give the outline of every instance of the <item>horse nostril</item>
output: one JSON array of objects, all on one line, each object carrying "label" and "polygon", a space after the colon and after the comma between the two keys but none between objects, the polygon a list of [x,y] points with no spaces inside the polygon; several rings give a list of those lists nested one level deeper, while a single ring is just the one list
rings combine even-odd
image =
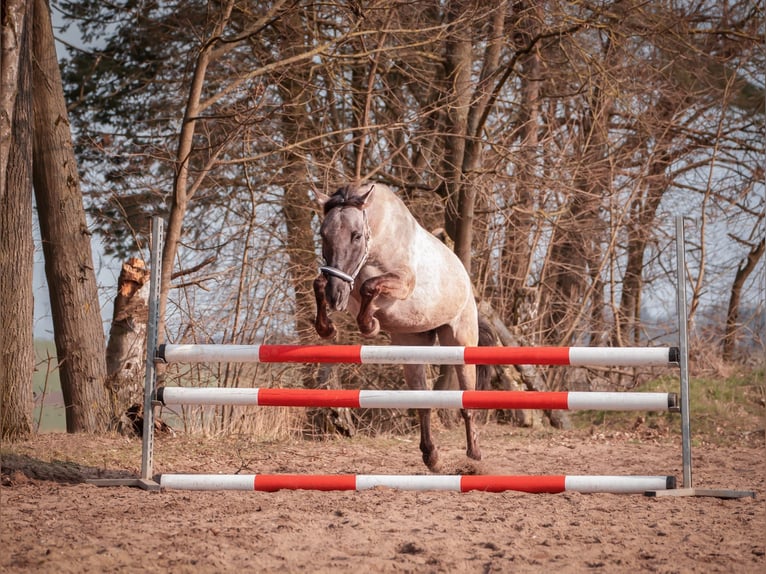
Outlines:
[{"label": "horse nostril", "polygon": [[345,311],[346,306],[347,302],[347,299],[342,292],[338,292],[333,299],[333,308],[338,311]]},{"label": "horse nostril", "polygon": [[344,311],[347,307],[349,292],[348,286],[345,284],[340,284],[339,286],[336,280],[329,280],[327,288],[327,298],[333,310],[338,311]]}]

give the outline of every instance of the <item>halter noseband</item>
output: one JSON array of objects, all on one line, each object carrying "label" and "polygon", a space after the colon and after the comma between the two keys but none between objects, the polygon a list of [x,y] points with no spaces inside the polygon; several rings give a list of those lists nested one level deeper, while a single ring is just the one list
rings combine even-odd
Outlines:
[{"label": "halter noseband", "polygon": [[370,249],[371,239],[371,231],[369,225],[366,211],[362,209],[364,225],[365,250],[361,259],[353,271],[349,274],[329,265],[320,266],[319,270],[323,275],[336,277],[350,284],[350,289],[353,290],[356,277],[364,266],[368,258]]}]

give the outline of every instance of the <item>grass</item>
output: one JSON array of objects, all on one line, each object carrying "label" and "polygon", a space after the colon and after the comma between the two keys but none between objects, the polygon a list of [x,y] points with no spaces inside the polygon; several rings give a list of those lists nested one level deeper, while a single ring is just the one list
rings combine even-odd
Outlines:
[{"label": "grass", "polygon": [[57,364],[55,342],[46,340],[35,340],[35,371],[33,377],[33,391],[35,399],[34,420],[38,432],[64,432],[66,428],[65,413]]},{"label": "grass", "polygon": [[[693,376],[689,382],[690,422],[692,438],[715,443],[734,439],[749,438],[763,441],[766,412],[766,384],[764,380],[764,369],[741,371],[726,377]],[[662,433],[681,434],[680,417],[677,413],[659,412],[638,413],[631,412],[581,411],[573,417],[578,427],[597,427],[609,431],[631,429],[639,425]],[[647,392],[680,392],[678,377],[664,377],[650,382],[637,390]]]},{"label": "grass", "polygon": [[[699,376],[690,379],[690,397],[691,431],[693,439],[709,442],[723,442],[734,439],[751,438],[763,441],[766,412],[766,373],[763,368],[739,371],[727,377]],[[39,432],[64,432],[66,428],[65,414],[57,365],[55,345],[52,341],[36,340],[35,344],[36,362],[33,384],[35,399],[34,420]],[[650,412],[579,411],[571,417],[578,428],[595,428],[604,431],[628,431],[640,426],[660,434],[680,434],[680,416],[676,413]],[[680,392],[678,377],[663,377],[650,382],[636,390],[646,392]],[[280,417],[265,416],[264,412],[259,412],[256,418],[268,428],[278,424]],[[183,424],[179,424],[174,428],[183,429]]]}]

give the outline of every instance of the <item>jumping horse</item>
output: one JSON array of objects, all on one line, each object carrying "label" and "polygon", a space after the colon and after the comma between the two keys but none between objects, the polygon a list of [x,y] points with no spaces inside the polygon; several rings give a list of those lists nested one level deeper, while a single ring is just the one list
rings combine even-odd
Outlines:
[{"label": "jumping horse", "polygon": [[[315,195],[324,215],[320,230],[323,257],[325,262],[313,284],[317,307],[315,329],[321,338],[333,338],[337,331],[327,310],[352,312],[362,336],[373,337],[382,330],[390,334],[392,345],[434,346],[437,341],[443,346],[476,346],[479,341],[479,320],[470,278],[458,257],[440,240],[420,226],[401,199],[382,183],[362,183],[343,186],[331,196],[319,192]],[[432,439],[430,409],[420,409],[418,413],[421,433],[420,447],[425,465],[434,472],[440,468],[438,451]],[[479,461],[481,456],[470,410],[460,410],[465,424],[468,457]],[[410,389],[427,389],[426,365],[404,365],[405,381]],[[476,388],[476,368],[472,365],[455,365],[460,388],[467,391]]]}]

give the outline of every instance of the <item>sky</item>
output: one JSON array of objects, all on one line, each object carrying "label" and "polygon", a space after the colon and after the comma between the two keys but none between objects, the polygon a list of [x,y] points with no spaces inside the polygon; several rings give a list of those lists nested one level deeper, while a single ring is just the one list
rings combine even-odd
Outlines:
[{"label": "sky", "polygon": [[[96,272],[104,331],[108,333],[113,307],[112,303],[116,294],[117,281],[121,267],[122,261],[106,255],[97,235],[93,235],[92,243],[94,266]],[[34,232],[35,245],[34,270],[34,332],[35,338],[53,340],[53,329],[48,291],[44,268],[44,260],[40,241],[39,228],[35,217]],[[64,33],[60,31],[61,18],[54,6],[52,13],[55,35],[60,35],[65,42],[74,46],[84,46],[76,26],[70,26]],[[762,263],[755,279],[756,283],[764,281],[764,265]],[[60,56],[65,53],[65,45],[57,42],[57,50]],[[674,301],[664,301],[672,306]],[[671,309],[664,309],[663,315]],[[755,292],[760,292],[756,287]]]}]

